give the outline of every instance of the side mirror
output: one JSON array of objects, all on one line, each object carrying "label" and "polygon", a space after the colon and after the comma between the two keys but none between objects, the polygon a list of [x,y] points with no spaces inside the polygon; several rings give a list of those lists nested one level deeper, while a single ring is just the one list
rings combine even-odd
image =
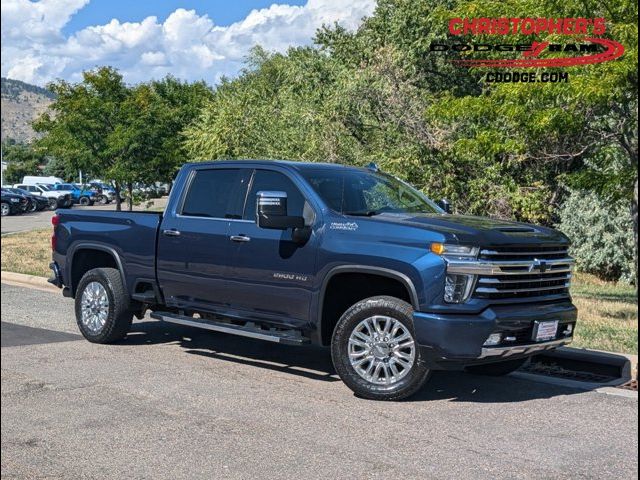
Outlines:
[{"label": "side mirror", "polygon": [[448,200],[444,199],[443,199],[438,202],[438,206],[444,210],[447,214],[450,214],[452,211],[452,205]]},{"label": "side mirror", "polygon": [[304,218],[300,216],[287,216],[287,193],[279,191],[261,191],[257,193],[257,203],[256,208],[257,224],[259,228],[285,230],[291,228],[295,229],[304,227]]}]

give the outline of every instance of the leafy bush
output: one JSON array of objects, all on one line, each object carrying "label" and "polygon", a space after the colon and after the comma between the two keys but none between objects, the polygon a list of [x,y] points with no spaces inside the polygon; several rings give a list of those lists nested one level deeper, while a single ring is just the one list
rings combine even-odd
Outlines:
[{"label": "leafy bush", "polygon": [[571,254],[576,258],[578,271],[593,274],[604,280],[619,280],[631,282],[635,277],[633,226],[628,207],[625,202],[609,203],[592,192],[572,191],[560,210],[560,221],[558,228],[572,240]]}]

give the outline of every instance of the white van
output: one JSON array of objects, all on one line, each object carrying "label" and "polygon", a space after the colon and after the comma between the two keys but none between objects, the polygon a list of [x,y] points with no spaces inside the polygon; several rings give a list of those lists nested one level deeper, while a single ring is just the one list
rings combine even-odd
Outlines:
[{"label": "white van", "polygon": [[49,185],[59,183],[65,183],[61,178],[53,176],[24,176],[23,179],[22,184],[29,185],[35,185],[42,184]]}]

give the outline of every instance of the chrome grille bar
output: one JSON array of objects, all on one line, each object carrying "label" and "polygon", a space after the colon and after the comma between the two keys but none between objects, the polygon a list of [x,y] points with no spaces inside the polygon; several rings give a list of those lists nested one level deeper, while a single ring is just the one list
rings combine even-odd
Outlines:
[{"label": "chrome grille bar", "polygon": [[537,256],[567,254],[567,249],[562,250],[544,251],[522,251],[516,252],[506,251],[502,252],[493,250],[481,250],[480,253],[481,256]]},{"label": "chrome grille bar", "polygon": [[487,284],[514,284],[527,283],[548,282],[569,280],[572,276],[569,272],[568,274],[558,277],[531,278],[529,279],[513,279],[489,278],[481,277],[478,281],[478,283]]},{"label": "chrome grille bar", "polygon": [[468,274],[492,276],[501,275],[521,275],[530,273],[541,274],[553,274],[563,272],[570,272],[575,260],[569,256],[561,259],[551,259],[545,260],[548,270],[544,272],[532,271],[528,270],[533,266],[533,261],[519,260],[498,260],[494,261],[472,260],[459,260],[457,259],[447,260],[447,272],[458,274]]},{"label": "chrome grille bar", "polygon": [[479,287],[475,289],[476,293],[508,293],[533,292],[542,291],[557,290],[561,290],[565,288],[569,288],[569,283],[564,283],[566,284],[543,287],[528,288],[506,289],[499,288]]}]

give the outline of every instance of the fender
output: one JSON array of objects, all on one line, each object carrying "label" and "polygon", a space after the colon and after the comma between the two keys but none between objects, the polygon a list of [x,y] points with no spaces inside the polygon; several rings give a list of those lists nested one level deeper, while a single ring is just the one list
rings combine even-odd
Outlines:
[{"label": "fender", "polygon": [[110,254],[114,258],[122,280],[123,285],[127,286],[125,272],[121,258],[117,251],[113,248],[103,244],[90,242],[77,242],[79,243],[72,244],[67,253],[66,271],[69,279],[69,284],[68,286],[71,292],[72,296],[75,296],[75,287],[72,283],[73,259],[78,250],[99,250]]},{"label": "fender", "polygon": [[397,280],[408,290],[412,306],[415,310],[419,310],[419,305],[417,291],[413,282],[407,275],[398,271],[381,267],[351,264],[334,267],[328,272],[323,280],[318,296],[317,319],[315,332],[317,336],[317,344],[322,345],[322,321],[324,298],[327,287],[331,278],[337,274],[344,273],[365,273],[383,276]]}]

